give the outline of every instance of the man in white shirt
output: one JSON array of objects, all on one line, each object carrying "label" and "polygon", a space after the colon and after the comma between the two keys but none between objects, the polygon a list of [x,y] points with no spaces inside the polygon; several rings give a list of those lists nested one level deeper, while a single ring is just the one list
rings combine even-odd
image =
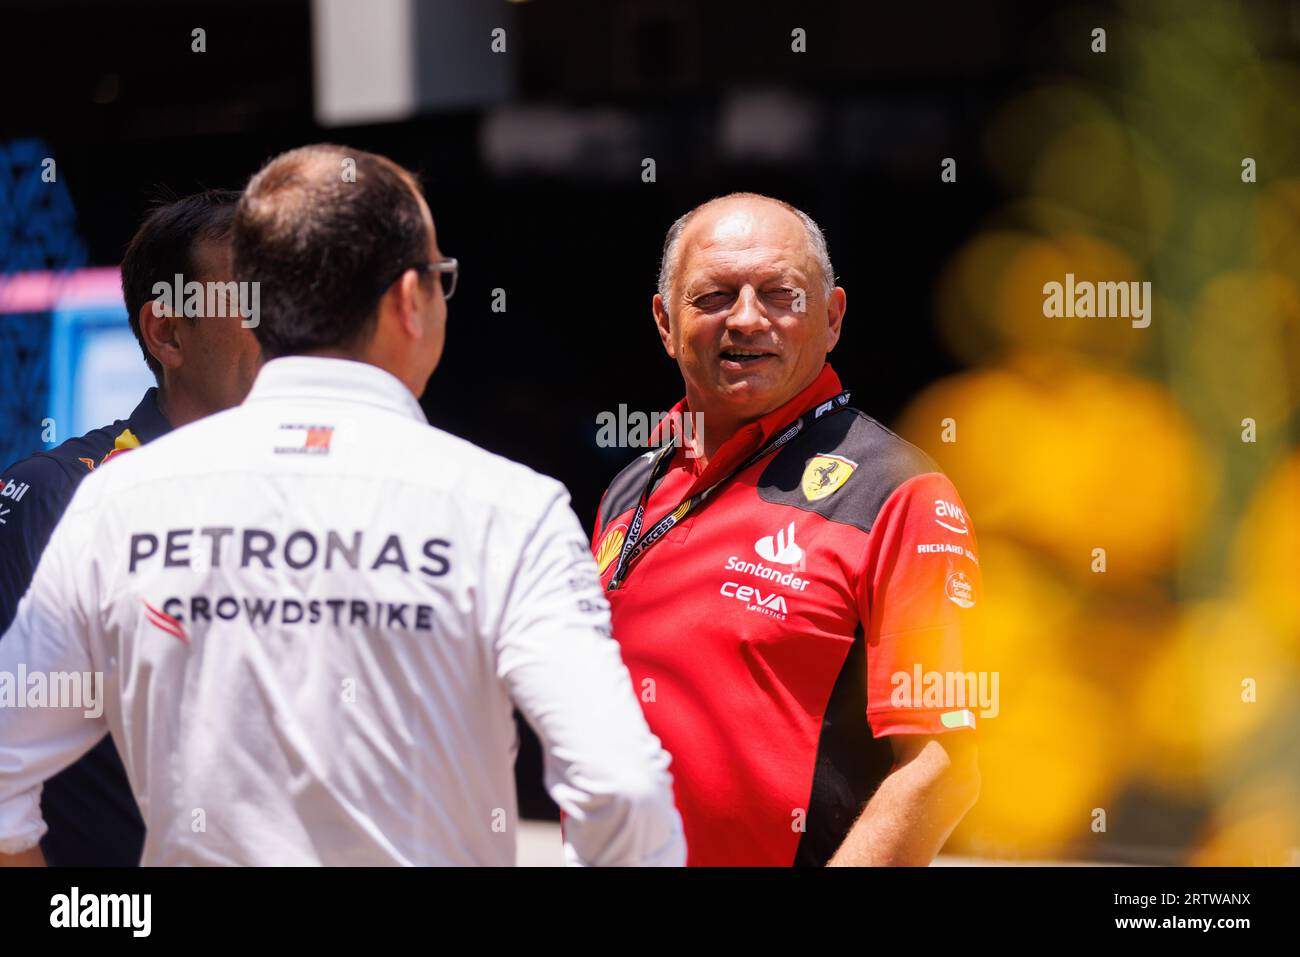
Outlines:
[{"label": "man in white shirt", "polygon": [[457,263],[440,255],[430,214],[413,176],[385,158],[336,146],[311,146],[278,156],[250,180],[233,230],[235,276],[260,287],[258,335],[266,361],[245,404],[167,435],[87,476],[53,535],[11,628],[0,642],[0,854],[10,863],[39,863],[41,783],[112,732],[147,826],[144,864],[513,864],[518,823],[512,767],[517,744],[512,706],[534,726],[545,750],[547,788],[566,814],[565,853],[571,863],[606,865],[682,864],[684,849],[665,752],[647,727],[609,628],[608,610],[584,536],[561,484],[428,426],[417,401],[441,355]]}]

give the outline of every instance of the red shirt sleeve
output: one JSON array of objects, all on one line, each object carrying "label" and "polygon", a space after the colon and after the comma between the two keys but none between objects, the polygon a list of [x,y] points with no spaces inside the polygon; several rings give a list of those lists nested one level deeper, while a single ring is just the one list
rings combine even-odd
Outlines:
[{"label": "red shirt sleeve", "polygon": [[864,555],[857,596],[867,642],[867,716],[874,735],[905,734],[933,734],[973,727],[980,708],[978,675],[963,672],[963,632],[969,632],[983,592],[974,529],[957,491],[947,477],[936,472],[913,477],[897,488],[882,507],[873,526]]}]

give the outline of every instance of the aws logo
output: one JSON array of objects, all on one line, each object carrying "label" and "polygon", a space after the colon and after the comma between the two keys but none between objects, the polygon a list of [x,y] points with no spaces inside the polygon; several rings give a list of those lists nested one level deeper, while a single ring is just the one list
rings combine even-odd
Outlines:
[{"label": "aws logo", "polygon": [[[935,522],[944,528],[957,534],[966,535],[969,531],[963,510],[955,504],[943,500],[935,499]],[[943,521],[946,517],[950,521]]]},{"label": "aws logo", "polygon": [[626,524],[620,524],[608,530],[597,547],[595,558],[599,573],[603,574],[604,572],[620,553],[625,541],[628,528]]}]

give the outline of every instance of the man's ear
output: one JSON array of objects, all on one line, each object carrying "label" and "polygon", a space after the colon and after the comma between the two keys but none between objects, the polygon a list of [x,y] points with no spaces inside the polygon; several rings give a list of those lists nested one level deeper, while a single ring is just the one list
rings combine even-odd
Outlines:
[{"label": "man's ear", "polygon": [[828,312],[828,338],[827,353],[831,351],[837,343],[841,335],[842,323],[846,309],[846,294],[843,288],[836,286],[828,298],[827,308]]},{"label": "man's ear", "polygon": [[182,320],[172,314],[171,310],[156,300],[151,300],[142,306],[138,315],[138,322],[144,344],[147,350],[159,363],[165,369],[178,369],[183,363],[183,352],[179,336],[178,326]]},{"label": "man's ear", "polygon": [[665,349],[670,357],[677,359],[673,342],[670,318],[661,295],[655,294],[652,300],[652,310],[657,329],[659,333]]},{"label": "man's ear", "polygon": [[379,324],[392,323],[394,331],[400,330],[405,339],[419,339],[422,333],[419,318],[419,297],[422,293],[419,287],[420,276],[416,270],[410,269],[403,273],[385,292],[381,298],[378,306]]},{"label": "man's ear", "polygon": [[421,297],[425,294],[421,287],[421,274],[416,269],[408,269],[402,276],[394,288],[398,310],[398,318],[402,328],[410,338],[419,339],[423,334],[419,316]]}]

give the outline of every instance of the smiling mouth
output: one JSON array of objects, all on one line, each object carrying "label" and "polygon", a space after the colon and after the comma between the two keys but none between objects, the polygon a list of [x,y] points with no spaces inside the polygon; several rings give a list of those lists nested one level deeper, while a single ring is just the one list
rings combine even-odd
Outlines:
[{"label": "smiling mouth", "polygon": [[774,354],[749,350],[729,349],[721,352],[720,357],[723,361],[732,362],[742,365],[749,365],[768,358],[772,358]]}]

